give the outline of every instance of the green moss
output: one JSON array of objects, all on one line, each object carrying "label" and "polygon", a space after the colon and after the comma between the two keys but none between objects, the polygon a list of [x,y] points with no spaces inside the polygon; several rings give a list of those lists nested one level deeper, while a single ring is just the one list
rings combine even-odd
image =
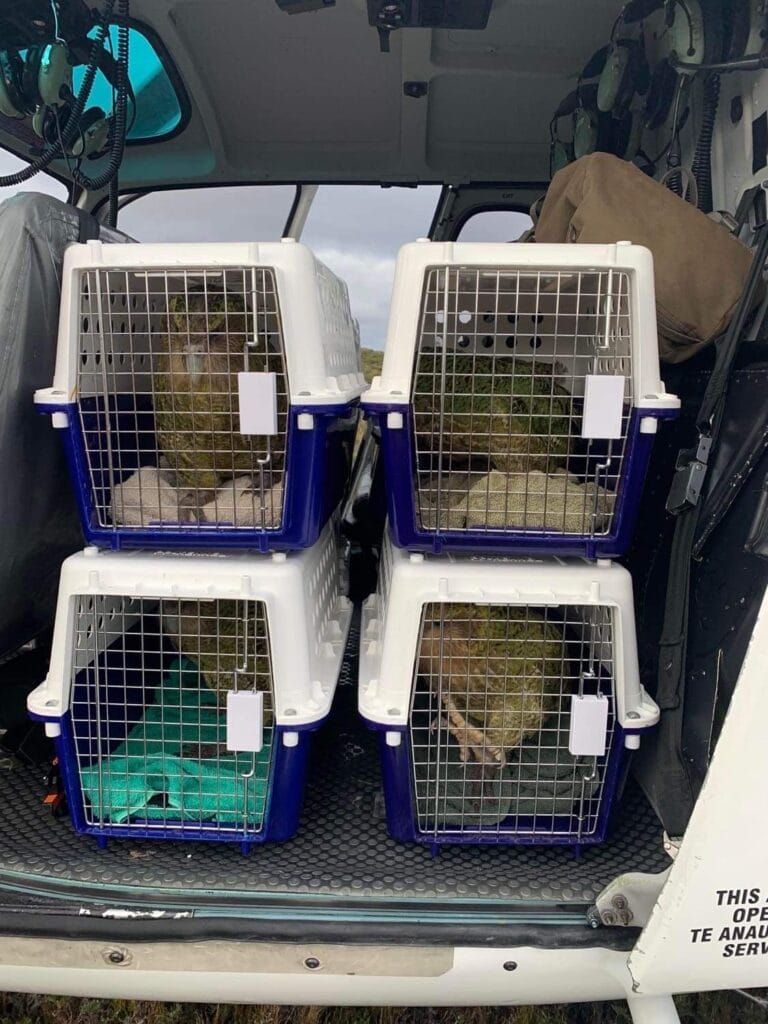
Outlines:
[{"label": "green moss", "polygon": [[488,356],[448,356],[443,379],[442,353],[424,353],[417,367],[414,397],[417,433],[443,437],[442,448],[456,462],[482,458],[489,467],[506,472],[538,470],[551,473],[565,466],[569,445],[571,396],[558,380],[553,366],[543,361],[524,360],[503,354]]}]

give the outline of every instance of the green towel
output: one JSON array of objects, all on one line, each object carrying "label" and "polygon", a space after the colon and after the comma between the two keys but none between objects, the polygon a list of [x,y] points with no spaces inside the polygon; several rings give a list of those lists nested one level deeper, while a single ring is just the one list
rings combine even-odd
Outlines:
[{"label": "green towel", "polygon": [[564,715],[564,720],[558,730],[556,746],[545,745],[540,748],[536,740],[526,742],[508,754],[506,767],[510,774],[514,797],[514,813],[520,816],[567,817],[578,812],[580,804],[589,800],[599,792],[605,770],[595,766],[595,758],[572,755],[569,750],[569,736],[570,728],[568,716]]},{"label": "green towel", "polygon": [[468,828],[492,827],[512,814],[513,788],[507,764],[500,770],[462,761],[459,745],[447,731],[441,728],[439,738],[427,725],[420,728],[415,724],[413,739],[418,817],[440,827],[461,826]]},{"label": "green towel", "polygon": [[446,730],[441,729],[439,748],[436,734],[430,731],[427,717],[414,727],[415,775],[419,818],[439,827],[495,827],[511,817],[567,817],[577,811],[583,795],[585,801],[597,794],[601,783],[601,770],[593,771],[594,759],[574,756],[569,751],[569,723],[566,719],[558,731],[556,745],[541,747],[535,738],[508,752],[506,762],[501,769],[462,762],[459,746]]},{"label": "green towel", "polygon": [[98,763],[80,770],[81,786],[96,819],[118,824],[133,818],[152,821],[198,821],[225,824],[244,823],[253,828],[261,823],[265,808],[271,749],[271,729],[265,729],[263,749],[257,754],[226,751],[226,711],[219,705],[216,694],[203,683],[197,665],[182,657],[173,661],[143,718],[132,729],[125,742]]}]

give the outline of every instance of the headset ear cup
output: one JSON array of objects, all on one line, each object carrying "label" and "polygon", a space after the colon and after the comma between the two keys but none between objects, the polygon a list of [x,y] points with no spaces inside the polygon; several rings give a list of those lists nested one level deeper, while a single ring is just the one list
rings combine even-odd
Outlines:
[{"label": "headset ear cup", "polygon": [[633,161],[638,154],[640,150],[642,143],[644,131],[644,123],[642,113],[640,110],[629,111],[626,116],[627,120],[626,127],[626,144],[624,145],[623,152],[619,154],[627,161]]},{"label": "headset ear cup", "polygon": [[11,102],[7,89],[4,76],[0,76],[0,114],[9,118],[21,118],[23,116]]},{"label": "headset ear cup", "polygon": [[0,113],[12,118],[24,118],[28,112],[24,99],[21,87],[21,78],[23,67],[21,59],[17,54],[4,51],[0,51]]},{"label": "headset ear cup", "polygon": [[579,77],[580,82],[587,82],[599,77],[603,72],[610,57],[613,49],[613,44],[609,43],[594,53],[582,71]]},{"label": "headset ear cup", "polygon": [[50,106],[59,106],[68,101],[72,95],[72,68],[67,47],[61,44],[53,44],[46,47],[42,56],[39,67],[37,90],[41,103]]},{"label": "headset ear cup", "polygon": [[650,78],[649,68],[642,43],[634,39],[620,39],[613,46],[598,84],[597,106],[600,111],[621,118],[629,108],[636,94],[644,95],[647,91]]},{"label": "headset ear cup", "polygon": [[667,59],[656,65],[652,75],[646,102],[645,124],[650,131],[660,128],[668,119],[673,102],[678,81],[678,74]]},{"label": "headset ear cup", "polygon": [[574,116],[574,136],[573,147],[575,160],[584,156],[589,155],[597,151],[600,132],[600,116],[596,110],[585,107],[581,107]]},{"label": "headset ear cup", "polygon": [[36,134],[45,141],[49,145],[55,144],[57,140],[57,129],[56,120],[53,109],[47,106],[40,106],[32,116],[32,127]]},{"label": "headset ear cup", "polygon": [[724,56],[726,61],[737,60],[747,55],[747,47],[749,42],[752,19],[752,14],[750,0],[730,0],[729,11],[729,33],[728,44]]},{"label": "headset ear cup", "polygon": [[635,133],[636,123],[642,119],[631,111],[628,111],[619,118],[612,119],[609,151],[620,158],[631,161],[639,148],[639,140]]},{"label": "headset ear cup", "polygon": [[74,157],[81,158],[95,155],[105,148],[109,140],[110,121],[104,111],[98,107],[91,107],[85,111],[80,120],[78,134],[71,147],[71,152]]},{"label": "headset ear cup", "polygon": [[553,141],[551,153],[551,175],[552,177],[560,171],[571,164],[575,158],[574,150],[572,144],[559,139]]},{"label": "headset ear cup", "polygon": [[704,52],[703,59],[705,63],[716,63],[722,61],[725,56],[725,28],[728,17],[729,7],[733,0],[699,0],[704,29]]},{"label": "headset ear cup", "polygon": [[36,110],[42,103],[39,91],[39,82],[40,68],[46,46],[35,46],[30,48],[24,61],[23,72],[21,78],[21,83],[24,100],[30,112]]},{"label": "headset ear cup", "polygon": [[601,112],[606,113],[613,111],[624,89],[624,84],[630,64],[630,51],[623,41],[619,41],[612,46],[599,80],[597,96],[597,107]]}]

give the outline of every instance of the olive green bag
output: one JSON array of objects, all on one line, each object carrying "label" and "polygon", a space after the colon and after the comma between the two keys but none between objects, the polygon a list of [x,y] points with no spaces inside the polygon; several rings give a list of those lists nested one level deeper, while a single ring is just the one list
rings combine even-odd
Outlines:
[{"label": "olive green bag", "polygon": [[684,362],[725,332],[738,304],[752,261],[751,251],[722,226],[628,162],[601,152],[582,158],[558,173],[551,183],[539,215],[535,235],[538,243],[610,243],[626,240],[650,249],[654,257],[660,357],[668,363]]}]

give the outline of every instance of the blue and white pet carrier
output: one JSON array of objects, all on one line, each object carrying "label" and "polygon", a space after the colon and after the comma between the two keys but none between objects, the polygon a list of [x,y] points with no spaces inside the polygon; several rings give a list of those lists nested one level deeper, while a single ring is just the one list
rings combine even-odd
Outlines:
[{"label": "blue and white pet carrier", "polygon": [[379,732],[387,822],[394,839],[425,844],[566,844],[577,847],[603,841],[627,760],[625,752],[639,746],[641,733],[658,722],[659,710],[639,683],[631,578],[624,568],[609,563],[591,564],[579,559],[564,561],[486,559],[465,555],[426,556],[396,548],[387,540],[382,555],[379,589],[363,606],[358,707],[368,725]]},{"label": "blue and white pet carrier", "polygon": [[630,245],[561,245],[442,243],[423,241],[403,247],[398,260],[383,371],[364,398],[363,407],[379,424],[385,469],[389,515],[394,542],[413,551],[468,550],[616,557],[629,545],[658,420],[678,414],[679,401],[666,393],[660,380],[652,258],[648,250]]},{"label": "blue and white pet carrier", "polygon": [[65,258],[57,362],[53,387],[36,393],[35,401],[63,433],[87,540],[100,546],[146,548],[247,547],[263,551],[299,549],[313,543],[342,497],[349,470],[359,396],[363,389],[357,326],[350,313],[347,288],[304,246],[287,239],[273,244],[103,244],[96,241],[69,247]]},{"label": "blue and white pet carrier", "polygon": [[62,572],[50,670],[47,679],[28,698],[28,711],[54,738],[74,828],[105,843],[109,837],[238,841],[246,851],[252,843],[291,838],[298,826],[310,737],[329,714],[351,617],[351,605],[341,594],[339,546],[331,523],[314,546],[299,552],[244,557],[238,554],[116,553],[90,548],[66,560]]}]

